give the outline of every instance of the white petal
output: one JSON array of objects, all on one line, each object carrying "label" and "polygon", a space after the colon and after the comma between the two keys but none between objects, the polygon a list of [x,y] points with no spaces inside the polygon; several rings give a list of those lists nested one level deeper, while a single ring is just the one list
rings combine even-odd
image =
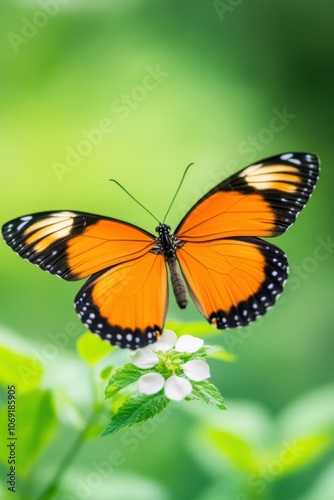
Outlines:
[{"label": "white petal", "polygon": [[139,392],[145,394],[149,395],[154,394],[160,391],[163,387],[165,383],[164,377],[161,374],[153,372],[155,373],[147,373],[141,376],[138,380],[138,388]]},{"label": "white petal", "polygon": [[184,378],[174,375],[170,376],[165,383],[165,395],[168,399],[176,401],[181,401],[192,392],[192,386],[190,382]]},{"label": "white petal", "polygon": [[177,352],[185,352],[192,353],[197,351],[203,346],[204,342],[205,341],[201,339],[190,335],[182,335],[177,341],[175,347],[175,348]]},{"label": "white petal", "polygon": [[209,366],[205,361],[201,360],[191,360],[180,366],[182,367],[187,377],[194,381],[201,381],[210,378],[210,370]]},{"label": "white petal", "polygon": [[160,351],[167,352],[172,349],[175,345],[177,340],[177,337],[175,333],[171,330],[164,329],[164,330],[159,340],[153,344],[150,348],[154,351]]},{"label": "white petal", "polygon": [[137,350],[136,353],[131,362],[136,366],[143,369],[150,368],[154,367],[158,362],[159,360],[156,354],[148,347],[144,347]]}]

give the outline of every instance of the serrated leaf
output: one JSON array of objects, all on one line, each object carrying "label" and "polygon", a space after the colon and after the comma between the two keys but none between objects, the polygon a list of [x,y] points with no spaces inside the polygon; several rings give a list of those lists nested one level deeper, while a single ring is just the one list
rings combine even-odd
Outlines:
[{"label": "serrated leaf", "polygon": [[219,391],[212,383],[206,380],[199,382],[192,382],[193,390],[191,394],[185,399],[190,400],[200,400],[205,402],[205,403],[213,405],[222,410],[226,409],[225,403],[223,398]]},{"label": "serrated leaf", "polygon": [[131,397],[121,406],[116,414],[112,418],[106,429],[102,432],[101,436],[105,436],[111,434],[113,434],[122,428],[143,422],[153,417],[162,411],[170,401],[162,393],[158,393],[154,395],[137,394]]},{"label": "serrated leaf", "polygon": [[105,393],[106,397],[109,398],[114,396],[122,389],[138,380],[145,371],[130,363],[128,363],[114,372],[109,381]]},{"label": "serrated leaf", "polygon": [[235,355],[231,353],[221,346],[210,346],[210,347],[207,351],[207,357],[214,358],[212,359],[217,359],[230,362],[231,361],[235,361],[236,357]]},{"label": "serrated leaf", "polygon": [[216,336],[222,333],[218,330],[207,323],[203,322],[178,323],[176,322],[167,322],[164,328],[172,330],[176,333],[178,337],[182,335],[187,334],[192,335],[196,337]]},{"label": "serrated leaf", "polygon": [[116,348],[96,335],[94,335],[90,332],[87,332],[80,336],[77,342],[77,350],[80,357],[90,364],[94,365],[104,357]]}]

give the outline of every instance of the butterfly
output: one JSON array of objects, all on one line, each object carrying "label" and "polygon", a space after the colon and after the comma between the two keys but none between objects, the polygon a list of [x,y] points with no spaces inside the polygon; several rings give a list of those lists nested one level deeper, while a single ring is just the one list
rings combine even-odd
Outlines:
[{"label": "butterfly", "polygon": [[283,233],[292,225],[307,202],[318,180],[320,165],[316,155],[307,153],[286,153],[265,159],[236,173],[213,188],[195,204],[183,218],[174,231],[164,221],[156,227],[156,236],[132,224],[108,217],[75,211],[52,211],[23,216],[10,221],[2,226],[2,234],[7,244],[23,258],[38,266],[43,270],[69,281],[89,278],[76,295],[75,310],[87,328],[112,344],[125,348],[136,349],[155,342],[161,335],[166,318],[168,302],[168,267],[170,272],[172,286],[179,308],[185,308],[187,304],[187,288],[198,309],[211,325],[219,329],[233,328],[246,325],[265,313],[276,301],[282,291],[288,275],[287,257],[281,249],[259,237],[274,237]]}]

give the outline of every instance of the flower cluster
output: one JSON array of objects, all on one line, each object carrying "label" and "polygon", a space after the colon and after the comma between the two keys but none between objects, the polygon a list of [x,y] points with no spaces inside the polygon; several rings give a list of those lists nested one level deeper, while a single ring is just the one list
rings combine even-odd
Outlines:
[{"label": "flower cluster", "polygon": [[138,380],[138,388],[139,392],[147,395],[151,395],[161,391],[164,387],[164,394],[170,400],[181,401],[191,394],[193,387],[190,381],[199,382],[210,378],[210,372],[208,364],[203,359],[196,359],[196,354],[203,347],[204,340],[188,335],[183,335],[178,340],[175,332],[165,329],[160,339],[152,345],[138,350],[132,360],[132,364],[141,369],[150,369],[155,368],[155,371],[151,371],[143,374]]}]

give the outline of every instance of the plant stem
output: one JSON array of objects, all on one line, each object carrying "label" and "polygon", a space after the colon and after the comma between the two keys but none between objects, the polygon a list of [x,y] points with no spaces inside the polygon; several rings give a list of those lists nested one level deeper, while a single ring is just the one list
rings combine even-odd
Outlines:
[{"label": "plant stem", "polygon": [[63,460],[60,464],[56,472],[52,481],[46,488],[37,498],[36,500],[47,500],[51,499],[56,492],[59,484],[64,473],[72,462],[82,446],[84,442],[84,436],[88,428],[94,423],[98,416],[102,408],[102,404],[91,416],[88,421],[86,427],[80,432],[65,456]]}]

